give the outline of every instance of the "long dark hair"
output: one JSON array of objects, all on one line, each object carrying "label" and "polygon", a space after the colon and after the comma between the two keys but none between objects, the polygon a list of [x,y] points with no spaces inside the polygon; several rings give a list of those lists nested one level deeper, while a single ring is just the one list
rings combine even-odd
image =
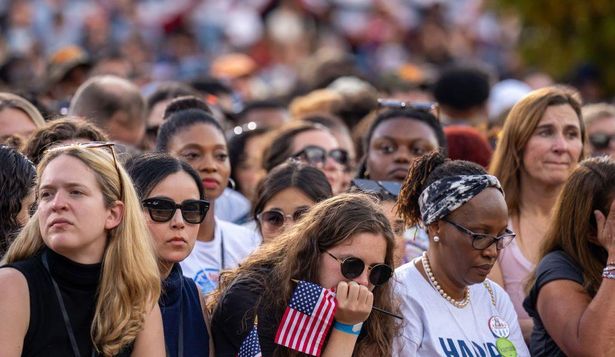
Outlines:
[{"label": "long dark hair", "polygon": [[36,182],[36,171],[34,165],[23,155],[14,149],[4,145],[0,145],[0,186],[2,189],[0,193],[0,257],[3,256],[11,242],[17,234],[21,227],[17,220],[17,216],[22,208],[22,200],[34,189]]},{"label": "long dark hair", "polygon": [[[387,246],[384,264],[393,265],[394,238],[389,222],[374,198],[364,194],[344,193],[318,203],[296,224],[272,242],[263,246],[249,256],[237,269],[223,273],[218,287],[210,296],[208,303],[209,309],[214,309],[236,281],[254,281],[261,293],[261,297],[254,309],[264,309],[272,316],[282,316],[293,290],[293,279],[318,282],[320,262],[322,253],[360,233],[380,234],[385,238]],[[371,314],[362,327],[364,331],[358,339],[353,356],[392,356],[391,341],[397,332],[398,326],[390,316],[382,314]],[[396,311],[391,282],[374,288],[374,305],[390,311]],[[279,347],[273,356],[296,356],[301,354]]]},{"label": "long dark hair", "polygon": [[205,192],[200,178],[197,172],[187,163],[165,153],[145,153],[133,157],[128,160],[125,165],[127,171],[131,177],[138,195],[141,200],[147,198],[153,189],[162,181],[170,175],[179,172],[185,172],[193,179],[198,189],[200,199],[205,199]]},{"label": "long dark hair", "polygon": [[253,217],[260,230],[260,223],[257,217],[263,210],[267,203],[277,194],[285,189],[293,187],[298,189],[315,202],[319,202],[332,196],[333,195],[331,187],[325,175],[319,170],[315,168],[304,164],[296,160],[291,159],[285,163],[274,168],[258,185],[256,192],[255,200],[253,204]]}]

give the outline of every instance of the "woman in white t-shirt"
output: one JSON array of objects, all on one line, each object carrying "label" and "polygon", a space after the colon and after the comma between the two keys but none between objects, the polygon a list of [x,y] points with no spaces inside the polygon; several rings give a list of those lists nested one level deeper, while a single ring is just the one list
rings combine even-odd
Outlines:
[{"label": "woman in white t-shirt", "polygon": [[420,257],[396,269],[395,290],[399,298],[404,319],[401,335],[396,338],[394,346],[398,356],[530,356],[523,340],[515,312],[509,297],[501,287],[486,278],[496,261],[501,249],[505,248],[514,238],[516,234],[507,229],[508,214],[503,192],[497,179],[487,174],[481,166],[465,161],[451,161],[439,153],[431,153],[414,162],[404,183],[398,201],[398,209],[406,224],[421,224],[426,227],[430,242],[428,250]]},{"label": "woman in white t-shirt", "polygon": [[230,169],[227,144],[222,127],[213,117],[202,109],[193,108],[180,110],[170,114],[159,129],[156,146],[157,151],[167,152],[187,162],[199,173],[210,207],[205,219],[200,226],[195,246],[191,253],[181,264],[185,276],[192,278],[205,294],[217,287],[220,270],[234,268],[260,244],[260,239],[256,233],[245,228],[219,219],[215,217],[216,199],[221,196],[229,181]]}]

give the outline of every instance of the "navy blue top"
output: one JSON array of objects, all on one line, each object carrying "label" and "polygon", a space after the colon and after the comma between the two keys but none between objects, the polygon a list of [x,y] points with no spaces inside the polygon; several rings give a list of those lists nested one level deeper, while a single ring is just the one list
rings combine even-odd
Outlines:
[{"label": "navy blue top", "polygon": [[162,293],[159,300],[159,304],[162,314],[165,340],[168,356],[174,357],[178,356],[178,351],[180,312],[183,317],[183,356],[209,356],[209,337],[202,312],[198,289],[192,279],[184,277],[179,263],[174,265],[169,275],[162,283]]},{"label": "navy blue top", "polygon": [[553,340],[546,330],[538,313],[536,305],[539,292],[542,287],[549,282],[556,280],[568,280],[573,281],[581,285],[584,283],[583,272],[569,255],[560,250],[556,250],[547,254],[539,263],[536,269],[536,281],[523,303],[524,308],[533,319],[534,325],[531,336],[530,349],[531,355],[537,357],[564,357],[565,355]]}]

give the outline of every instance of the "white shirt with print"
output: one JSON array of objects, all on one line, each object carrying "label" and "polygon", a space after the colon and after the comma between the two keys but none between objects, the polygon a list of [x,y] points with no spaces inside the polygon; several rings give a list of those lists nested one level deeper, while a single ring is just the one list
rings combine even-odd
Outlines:
[{"label": "white shirt with print", "polygon": [[394,290],[401,303],[401,313],[404,318],[401,335],[394,339],[394,356],[497,357],[501,356],[496,347],[497,338],[489,328],[490,317],[497,316],[507,322],[510,330],[508,339],[514,344],[518,357],[529,356],[529,352],[524,342],[514,309],[510,299],[504,290],[497,284],[487,279],[495,296],[496,305],[494,307],[489,291],[482,283],[470,286],[470,303],[463,308],[457,308],[443,298],[421,274],[416,267],[413,260],[395,270]]},{"label": "white shirt with print", "polygon": [[[217,287],[219,277],[221,269],[231,269],[236,267],[254,250],[260,245],[261,240],[258,234],[243,227],[215,218],[215,224],[214,239],[208,242],[196,241],[195,246],[190,255],[180,263],[184,276],[188,277],[194,280],[201,289],[203,293],[208,293]],[[220,251],[222,246],[224,247],[224,252]],[[222,261],[224,261],[224,265],[222,268]]]}]

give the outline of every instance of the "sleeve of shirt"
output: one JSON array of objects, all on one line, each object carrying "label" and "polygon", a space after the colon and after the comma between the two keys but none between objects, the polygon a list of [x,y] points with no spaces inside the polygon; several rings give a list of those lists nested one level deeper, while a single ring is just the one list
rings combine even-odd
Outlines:
[{"label": "sleeve of shirt", "polygon": [[583,275],[580,269],[575,264],[569,256],[559,250],[546,255],[539,264],[536,270],[536,294],[546,283],[556,280],[571,280],[582,285],[583,283]]},{"label": "sleeve of shirt", "polygon": [[245,339],[252,328],[252,324],[255,316],[254,307],[258,299],[258,295],[254,289],[250,289],[248,285],[237,283],[228,290],[214,310],[212,318],[212,333],[217,356],[224,357],[235,357],[238,353],[242,343]]},{"label": "sleeve of shirt", "polygon": [[407,293],[407,289],[411,289],[412,287],[404,283],[407,279],[406,276],[408,271],[396,271],[396,278],[394,284],[394,291],[399,300],[401,314],[404,320],[402,321],[398,336],[396,336],[393,342],[394,356],[415,356],[421,343],[423,336],[423,329],[421,312],[421,308]]}]

